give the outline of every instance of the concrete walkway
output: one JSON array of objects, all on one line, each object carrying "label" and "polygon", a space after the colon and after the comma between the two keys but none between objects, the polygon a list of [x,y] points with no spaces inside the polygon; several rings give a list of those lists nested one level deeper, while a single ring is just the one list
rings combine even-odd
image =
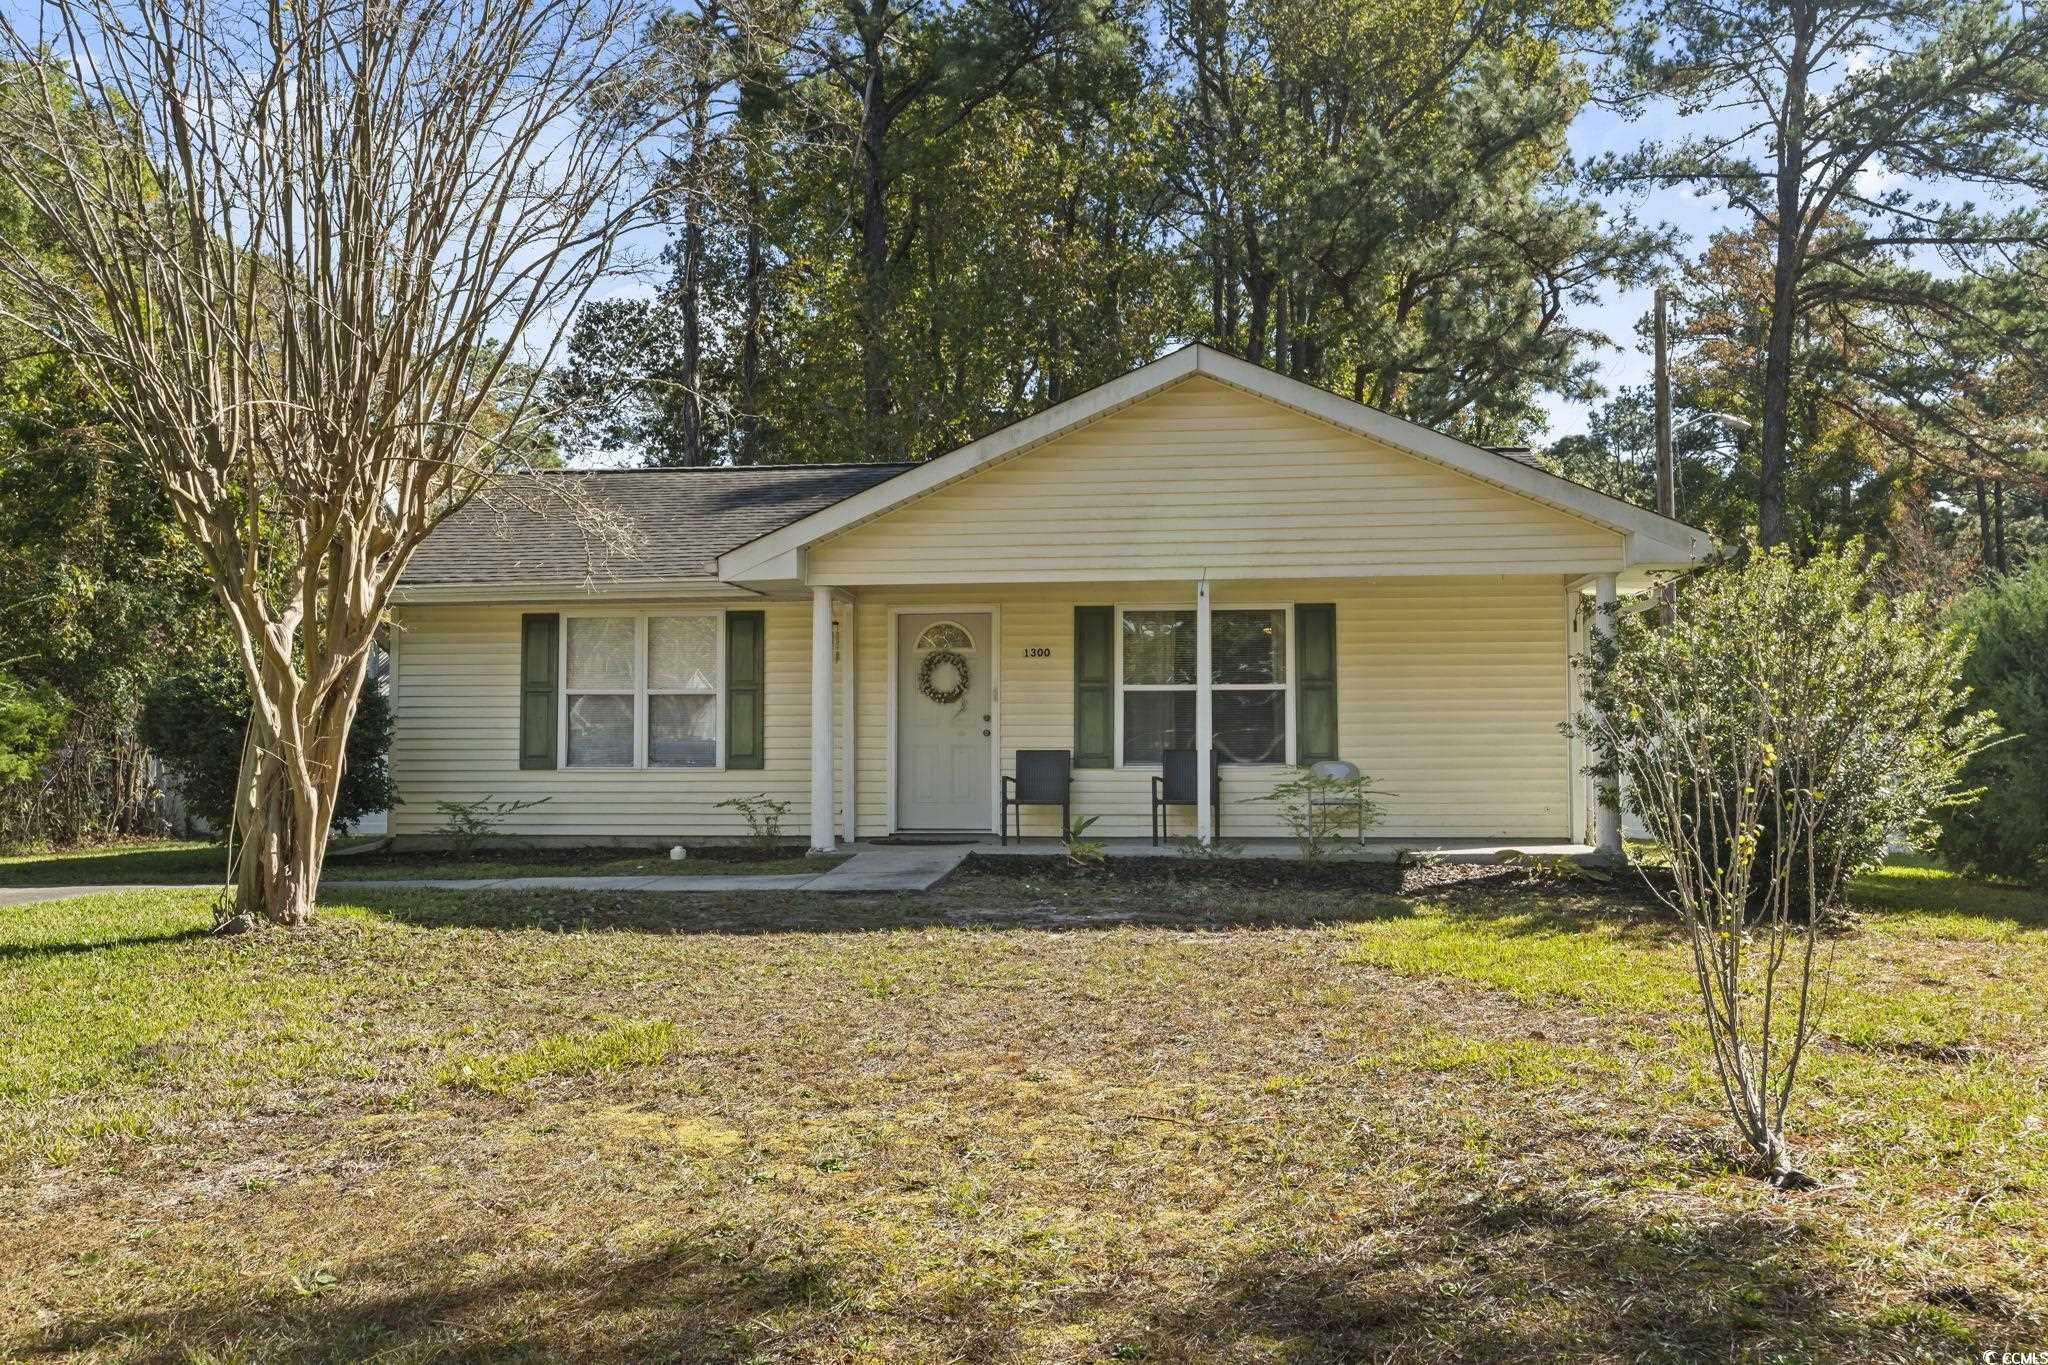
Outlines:
[{"label": "concrete walkway", "polygon": [[[850,859],[821,874],[771,875],[609,876],[530,876],[498,879],[334,878],[323,883],[323,891],[342,892],[352,888],[469,891],[497,890],[698,893],[741,891],[796,891],[838,893],[913,893],[928,890],[954,871],[972,850],[968,845],[938,847],[862,847]],[[92,895],[156,889],[195,889],[192,883],[13,888],[0,888],[0,908]]]}]

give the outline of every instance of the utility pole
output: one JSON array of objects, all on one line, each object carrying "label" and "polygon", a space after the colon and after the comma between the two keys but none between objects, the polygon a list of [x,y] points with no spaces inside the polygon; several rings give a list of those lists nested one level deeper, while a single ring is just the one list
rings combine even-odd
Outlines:
[{"label": "utility pole", "polygon": [[1655,290],[1654,319],[1655,455],[1656,509],[1663,516],[1676,518],[1676,486],[1672,436],[1671,397],[1668,364],[1668,288],[1660,283]]}]

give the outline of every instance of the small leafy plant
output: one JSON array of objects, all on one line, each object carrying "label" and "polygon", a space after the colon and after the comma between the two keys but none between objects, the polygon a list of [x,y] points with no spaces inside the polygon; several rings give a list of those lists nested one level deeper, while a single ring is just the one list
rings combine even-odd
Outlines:
[{"label": "small leafy plant", "polygon": [[1100,866],[1107,862],[1106,848],[1099,842],[1086,841],[1082,836],[1101,818],[1098,814],[1075,820],[1063,833],[1062,841],[1068,860],[1078,866]]},{"label": "small leafy plant", "polygon": [[1264,800],[1270,802],[1299,842],[1303,861],[1316,862],[1329,857],[1334,843],[1347,836],[1364,837],[1366,831],[1382,823],[1385,808],[1377,798],[1384,795],[1369,777],[1344,778],[1307,771],[1273,788]]},{"label": "small leafy plant", "polygon": [[440,801],[435,806],[445,822],[436,833],[447,841],[449,849],[464,858],[479,850],[485,840],[496,836],[504,820],[517,813],[547,803],[551,798],[547,797],[525,800],[498,800],[489,795],[472,802]]},{"label": "small leafy plant", "polygon": [[1172,837],[1169,842],[1179,855],[1195,861],[1219,861],[1239,856],[1245,851],[1245,844],[1240,841],[1230,841],[1215,839],[1205,845],[1196,835],[1181,835]]},{"label": "small leafy plant", "polygon": [[781,845],[783,823],[792,807],[789,801],[769,798],[764,792],[716,802],[717,808],[735,809],[747,824],[752,840],[764,853],[777,850]]}]

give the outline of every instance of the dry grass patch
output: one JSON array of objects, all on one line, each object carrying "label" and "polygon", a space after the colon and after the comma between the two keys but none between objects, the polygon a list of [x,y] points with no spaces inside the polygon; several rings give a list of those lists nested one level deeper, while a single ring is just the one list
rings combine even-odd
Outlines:
[{"label": "dry grass patch", "polygon": [[1463,897],[1426,905],[1333,890],[1262,892],[1188,882],[1116,886],[965,875],[928,898],[357,894],[339,887],[315,930],[225,943],[186,936],[205,916],[198,896],[172,892],[35,907],[0,919],[0,1031],[29,1040],[0,1057],[0,1188],[16,1227],[0,1244],[0,1357],[461,1360],[1347,1361],[1370,1358],[1946,1357],[2039,1336],[2044,1272],[2041,1019],[1966,1012],[1975,983],[1933,981],[1987,1052],[1957,1064],[1871,1044],[1928,1035],[1929,1001],[1887,1014],[1882,1001],[1925,950],[1941,970],[2039,971],[2048,939],[2027,923],[1993,940],[1914,931],[1912,910],[1885,911],[1838,949],[1863,1033],[1825,1048],[1808,1117],[1827,1188],[1789,1199],[1733,1168],[1687,1028],[1674,945],[1653,918],[1570,895]]}]

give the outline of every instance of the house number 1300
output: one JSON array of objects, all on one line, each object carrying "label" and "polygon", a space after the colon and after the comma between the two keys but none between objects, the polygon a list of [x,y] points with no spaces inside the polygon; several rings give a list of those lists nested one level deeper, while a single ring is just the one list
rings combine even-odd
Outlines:
[{"label": "house number 1300", "polygon": [[1024,658],[1052,658],[1053,650],[1049,647],[1025,647],[1022,652]]}]

